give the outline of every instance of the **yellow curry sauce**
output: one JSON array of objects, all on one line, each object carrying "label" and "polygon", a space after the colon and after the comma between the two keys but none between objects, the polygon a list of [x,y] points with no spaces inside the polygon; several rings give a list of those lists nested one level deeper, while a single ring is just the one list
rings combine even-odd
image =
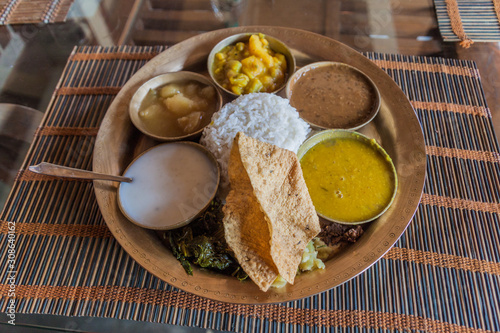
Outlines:
[{"label": "yellow curry sauce", "polygon": [[341,138],[322,141],[308,150],[300,160],[305,180],[317,212],[322,215],[338,221],[351,222],[358,222],[368,220],[380,214],[392,200],[395,183],[393,171],[387,159],[378,152],[375,146],[350,138]]}]

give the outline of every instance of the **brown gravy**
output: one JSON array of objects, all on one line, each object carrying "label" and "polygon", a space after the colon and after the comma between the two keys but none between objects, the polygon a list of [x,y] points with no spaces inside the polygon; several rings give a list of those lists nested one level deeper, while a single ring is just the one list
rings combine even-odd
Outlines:
[{"label": "brown gravy", "polygon": [[370,119],[376,111],[377,92],[369,80],[361,73],[347,66],[331,64],[333,65],[313,67],[302,74],[294,84],[290,100],[290,104],[295,107],[303,119],[322,128],[334,128],[351,129],[361,125]]}]

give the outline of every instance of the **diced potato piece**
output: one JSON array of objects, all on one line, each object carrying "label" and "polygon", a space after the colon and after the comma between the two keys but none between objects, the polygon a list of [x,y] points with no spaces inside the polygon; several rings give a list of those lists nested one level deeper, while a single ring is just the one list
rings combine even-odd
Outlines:
[{"label": "diced potato piece", "polygon": [[247,75],[243,74],[238,74],[238,75],[229,79],[231,84],[234,85],[241,87],[244,87],[249,83],[250,79]]},{"label": "diced potato piece", "polygon": [[193,81],[186,86],[184,91],[185,95],[189,96],[190,97],[194,96],[198,94],[199,85]]},{"label": "diced potato piece", "polygon": [[323,261],[318,258],[318,251],[316,247],[317,242],[316,244],[315,239],[312,241],[310,241],[304,250],[302,257],[301,263],[299,265],[299,270],[303,272],[312,270],[317,269],[324,269],[325,267]]},{"label": "diced potato piece", "polygon": [[279,275],[278,275],[276,279],[274,281],[271,286],[271,288],[280,288],[284,287],[287,283],[287,282],[284,278]]},{"label": "diced potato piece", "polygon": [[226,72],[226,76],[229,80],[230,79],[235,76],[239,74],[235,71],[233,70],[229,70]]},{"label": "diced potato piece", "polygon": [[241,95],[243,92],[243,87],[238,86],[234,85],[236,86],[231,86],[230,89],[233,93],[237,95]]},{"label": "diced potato piece", "polygon": [[263,85],[259,79],[255,78],[253,80],[252,78],[246,87],[245,90],[246,93],[260,92],[263,87]]},{"label": "diced potato piece", "polygon": [[272,67],[271,69],[270,67],[269,74],[275,79],[280,79],[284,77],[284,74],[280,67]]},{"label": "diced potato piece", "polygon": [[269,55],[262,42],[258,35],[252,35],[249,40],[249,49],[250,53],[262,59],[263,62],[269,67],[273,65],[273,59],[271,55]]},{"label": "diced potato piece", "polygon": [[199,127],[203,113],[201,112],[193,112],[188,115],[180,118],[177,121],[180,127],[184,132],[184,133],[188,134],[196,131]]},{"label": "diced potato piece", "polygon": [[280,53],[276,53],[274,57],[279,64],[279,65],[283,71],[286,71],[287,67],[287,63],[286,58],[283,54]]},{"label": "diced potato piece", "polygon": [[274,83],[274,81],[272,77],[268,75],[264,75],[260,77],[260,81],[261,81],[264,87],[269,87],[273,85]]},{"label": "diced potato piece", "polygon": [[215,88],[211,86],[206,86],[200,90],[200,95],[205,98],[210,100],[214,98],[215,98],[216,92]]},{"label": "diced potato piece", "polygon": [[317,237],[313,238],[314,245],[318,253],[317,256],[318,259],[324,261],[328,260],[332,255],[333,251],[333,249],[327,245]]},{"label": "diced potato piece", "polygon": [[176,84],[175,84],[171,83],[173,84],[168,84],[160,89],[160,96],[164,98],[168,98],[180,93],[180,87]]},{"label": "diced potato piece", "polygon": [[151,105],[143,110],[139,111],[139,117],[147,120],[148,119],[152,119],[156,118],[160,115],[165,112],[165,111],[164,107],[160,104],[156,104],[156,103]]},{"label": "diced potato piece", "polygon": [[325,265],[323,261],[317,258],[318,259],[314,259],[314,262],[313,267],[317,268],[318,269],[325,269]]},{"label": "diced potato piece", "polygon": [[265,67],[264,63],[254,56],[249,56],[251,57],[246,58],[241,61],[242,65],[242,72],[246,74],[249,78],[254,79],[252,78],[256,77],[265,71]]},{"label": "diced potato piece", "polygon": [[259,38],[263,45],[266,46],[269,44],[268,40],[264,38],[266,37],[262,34],[259,34]]},{"label": "diced potato piece", "polygon": [[185,116],[191,112],[195,109],[196,103],[192,100],[184,96],[184,95],[180,93],[164,100],[164,103],[168,110],[177,116]]},{"label": "diced potato piece", "polygon": [[233,60],[228,61],[225,65],[226,70],[231,70],[237,73],[241,72],[242,64],[240,61],[236,60],[233,59]]},{"label": "diced potato piece", "polygon": [[207,109],[209,105],[209,102],[204,98],[198,95],[196,95],[191,98],[194,104],[192,110],[195,111],[203,111]]},{"label": "diced potato piece", "polygon": [[299,265],[299,269],[302,271],[308,271],[312,269],[314,264],[314,259],[316,259],[316,254],[313,243],[309,242],[304,251],[301,262]]}]

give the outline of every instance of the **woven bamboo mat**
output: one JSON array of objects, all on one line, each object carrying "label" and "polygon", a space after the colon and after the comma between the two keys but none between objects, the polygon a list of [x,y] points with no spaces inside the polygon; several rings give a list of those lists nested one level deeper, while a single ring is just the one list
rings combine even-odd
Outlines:
[{"label": "woven bamboo mat", "polygon": [[500,0],[434,0],[435,7],[440,31],[444,41],[454,42],[459,41],[467,48],[472,42],[496,42],[500,41]]},{"label": "woven bamboo mat", "polygon": [[74,0],[0,0],[0,25],[15,24],[44,23],[52,23],[65,21],[68,12]]},{"label": "woven bamboo mat", "polygon": [[[291,302],[271,305],[232,305],[209,300],[176,289],[149,274],[125,253],[112,236],[99,211],[91,182],[41,178],[21,170],[0,219],[1,272],[0,277],[0,312],[6,312],[9,304],[9,271],[16,270],[15,299],[17,312],[130,319],[242,332],[283,332],[378,331],[473,332],[500,331],[500,218],[500,154],[476,65],[468,61],[371,53],[366,55],[390,74],[411,100],[425,135],[428,164],[425,192],[414,219],[400,240],[383,258],[363,274],[338,287],[318,295]],[[132,74],[164,48],[158,47],[81,47],[74,49],[23,167],[44,161],[91,170],[93,146],[99,125],[115,95]],[[15,240],[16,260],[12,267],[8,266],[9,227]]]}]

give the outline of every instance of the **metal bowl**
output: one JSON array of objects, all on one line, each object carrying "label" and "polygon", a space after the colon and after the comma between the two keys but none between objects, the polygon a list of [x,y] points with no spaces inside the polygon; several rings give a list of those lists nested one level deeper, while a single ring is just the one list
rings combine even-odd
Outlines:
[{"label": "metal bowl", "polygon": [[[213,71],[213,67],[215,55],[228,45],[236,44],[238,42],[248,42],[251,35],[258,34],[260,32],[255,32],[253,33],[241,33],[233,35],[222,40],[215,45],[209,54],[207,64],[208,71],[211,78],[220,89],[232,97],[238,97],[238,95],[220,85],[216,79]],[[271,49],[275,52],[283,54],[285,56],[287,63],[287,73],[283,85],[271,93],[276,93],[280,91],[285,87],[288,80],[293,74],[295,71],[296,66],[295,59],[289,47],[279,40],[271,36],[264,34],[268,42]]]},{"label": "metal bowl", "polygon": [[[124,176],[133,178],[132,182],[128,183],[123,182],[119,185],[117,193],[118,206],[125,217],[134,224],[146,229],[159,230],[168,230],[178,228],[189,224],[207,209],[216,195],[220,180],[220,167],[215,157],[208,149],[201,145],[190,141],[181,141],[177,142],[170,142],[157,145],[147,150],[135,158],[127,167],[123,173]],[[160,153],[162,149],[173,147],[175,145],[178,152],[173,154],[177,157],[186,153],[186,149],[193,148],[207,157],[211,168],[210,172],[196,175],[214,181],[214,188],[198,184],[190,188],[177,177],[172,180],[165,178],[165,163],[182,168],[182,158],[170,159],[172,152],[164,153],[161,158],[164,163],[155,170],[151,163],[144,165],[144,160],[147,156],[151,157]],[[179,204],[174,205],[168,198],[168,194],[171,193],[173,184],[184,187],[191,195]],[[156,205],[170,207],[179,212],[175,219],[168,219],[162,209]],[[146,209],[148,213],[142,215],[141,219],[137,218],[138,214],[134,214],[133,205],[139,205],[142,209]],[[155,218],[160,213],[162,217],[160,225]],[[133,204],[127,199],[123,199],[132,196]],[[135,173],[137,178],[132,177],[130,172]],[[153,168],[148,172],[142,168]],[[153,197],[152,201],[144,200]],[[156,189],[158,193],[151,194]],[[179,192],[174,194],[178,196]]]},{"label": "metal bowl", "polygon": [[194,139],[198,138],[206,125],[194,132],[181,136],[160,136],[152,133],[145,128],[143,123],[139,117],[139,112],[141,104],[149,91],[163,86],[170,83],[190,81],[195,81],[215,88],[216,94],[216,112],[222,107],[223,103],[222,95],[212,81],[204,75],[192,72],[184,71],[180,71],[178,72],[170,72],[155,77],[142,84],[138,90],[134,94],[130,102],[129,109],[130,118],[135,127],[145,134],[159,141],[174,141]]},{"label": "metal bowl", "polygon": [[345,138],[354,139],[364,143],[379,154],[385,160],[392,171],[393,179],[392,197],[386,206],[383,209],[372,216],[366,219],[354,221],[342,221],[323,214],[317,211],[318,215],[327,220],[330,221],[342,224],[353,225],[366,223],[374,220],[378,218],[386,212],[392,204],[396,196],[398,185],[397,173],[391,158],[381,146],[373,139],[371,139],[357,132],[342,130],[324,130],[312,136],[303,143],[299,149],[297,155],[299,160],[313,147],[322,142],[332,140]]},{"label": "metal bowl", "polygon": [[[343,63],[328,61],[312,63],[303,67],[296,71],[288,81],[286,88],[286,97],[290,100],[290,104],[297,108],[302,119],[309,123],[312,128],[317,130],[338,129],[356,130],[364,126],[373,120],[379,111],[381,103],[380,93],[376,85],[368,76],[358,69],[349,65]],[[367,83],[374,95],[368,97],[373,100],[369,109],[363,110],[362,114],[348,114],[349,120],[345,126],[327,126],[326,123],[320,123],[318,120],[304,114],[293,101],[294,88],[301,79],[306,75],[311,75],[312,71],[319,69],[329,67],[343,76],[347,80],[359,84],[360,80]],[[338,100],[341,98],[354,98],[349,95],[353,93],[345,85],[334,82],[333,76],[328,78],[333,82],[317,89],[318,96],[308,97],[309,98],[321,99],[328,101]],[[319,108],[315,108],[315,112],[328,112],[330,116],[339,118],[345,116],[336,114],[337,110],[331,109],[322,110]],[[333,88],[337,94],[322,89],[331,89]],[[311,91],[310,87],[308,87],[308,94],[315,93]]]}]

